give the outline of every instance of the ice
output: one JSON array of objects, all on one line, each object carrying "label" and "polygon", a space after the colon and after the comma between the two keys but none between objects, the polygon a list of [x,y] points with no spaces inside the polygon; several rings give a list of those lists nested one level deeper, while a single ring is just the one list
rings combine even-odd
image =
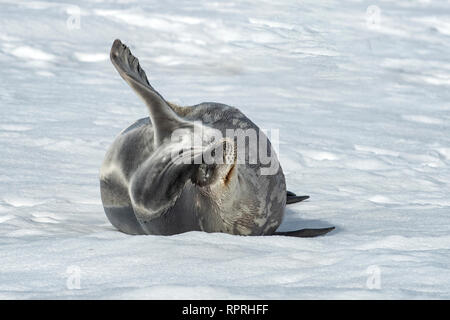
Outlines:
[{"label": "ice", "polygon": [[[0,2],[0,65],[2,69],[0,91],[0,298],[123,299],[450,299],[450,41],[450,3],[443,1],[257,1],[221,2],[199,1],[70,1],[64,2],[9,0]],[[138,119],[148,115],[145,106],[115,71],[108,58],[111,43],[117,38],[128,44],[143,66],[152,85],[169,101],[186,106],[210,100],[236,106],[263,129],[279,129],[279,156],[289,191],[312,196],[308,201],[288,206],[280,231],[337,226],[332,233],[319,238],[249,237],[193,232],[168,237],[154,236],[129,236],[116,231],[107,220],[102,208],[98,179],[103,156],[117,134]]]},{"label": "ice", "polygon": [[78,60],[82,62],[98,62],[108,60],[109,57],[108,54],[100,53],[87,53],[75,52],[74,55],[76,58]]},{"label": "ice", "polygon": [[410,121],[416,122],[433,125],[438,125],[443,123],[444,121],[440,119],[426,116],[418,115],[404,115],[403,118]]},{"label": "ice", "polygon": [[16,48],[15,48],[9,52],[11,54],[17,57],[27,60],[39,60],[48,61],[55,60],[55,56],[51,54],[45,52],[39,49],[34,48],[26,46],[21,46]]}]

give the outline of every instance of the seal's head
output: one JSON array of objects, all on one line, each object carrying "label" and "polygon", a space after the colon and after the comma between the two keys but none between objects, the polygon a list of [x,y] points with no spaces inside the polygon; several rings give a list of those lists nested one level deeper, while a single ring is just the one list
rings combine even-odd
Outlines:
[{"label": "seal's head", "polygon": [[193,168],[193,173],[191,177],[191,182],[201,187],[220,182],[227,184],[231,178],[231,172],[236,163],[237,157],[234,140],[223,138],[221,132],[218,130],[204,125],[200,122],[195,122],[188,126],[177,129],[172,132],[170,141],[165,141],[165,152],[171,152],[171,158],[174,164],[191,164]]},{"label": "seal's head", "polygon": [[[216,193],[221,193],[226,192],[226,188],[234,178],[234,167],[236,166],[237,156],[236,149],[234,141],[228,138],[223,138],[219,130],[206,126],[199,122],[192,123],[187,121],[183,121],[178,128],[173,131],[169,137],[163,137],[151,158],[151,164],[159,169],[158,176],[163,181],[172,181],[176,180],[179,183],[184,184],[189,181],[199,188],[208,188]],[[154,188],[159,188],[156,184]]]}]

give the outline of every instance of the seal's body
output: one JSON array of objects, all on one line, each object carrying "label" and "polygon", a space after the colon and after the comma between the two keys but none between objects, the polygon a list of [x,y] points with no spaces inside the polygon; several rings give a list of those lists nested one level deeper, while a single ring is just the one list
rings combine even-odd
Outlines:
[{"label": "seal's body", "polygon": [[[141,119],[120,133],[107,152],[100,173],[101,196],[106,215],[110,221],[118,230],[130,234],[172,235],[189,231],[221,232],[240,235],[272,235],[281,223],[286,203],[297,202],[305,199],[286,192],[285,178],[271,145],[264,133],[238,109],[218,103],[204,103],[189,107],[179,107],[164,100],[161,95],[152,88],[138,61],[120,41],[116,39],[111,50],[111,60],[120,74],[144,101],[149,109],[150,117]],[[263,145],[251,146],[249,140],[245,142],[244,162],[238,161],[236,139],[214,137],[226,137],[229,129],[249,130],[255,132],[257,141],[266,141]],[[270,166],[276,169],[270,174],[261,174],[261,169],[265,167],[261,162],[252,163],[249,158],[253,152],[259,153],[261,149],[272,156]],[[311,233],[311,229],[283,234],[302,236],[312,236],[326,233],[332,229],[321,229]],[[214,154],[221,149],[224,154],[215,157],[224,161],[206,162],[207,152]],[[176,132],[178,139],[173,139]]]}]

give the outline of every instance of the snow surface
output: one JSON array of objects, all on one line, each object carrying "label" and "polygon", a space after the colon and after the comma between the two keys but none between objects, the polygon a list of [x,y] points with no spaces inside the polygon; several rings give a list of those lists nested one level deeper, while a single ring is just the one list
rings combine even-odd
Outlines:
[{"label": "snow surface", "polygon": [[[240,1],[235,3],[204,1],[76,1],[70,2],[0,1],[0,109],[0,298],[114,298],[259,299],[450,298],[450,124],[450,1]],[[282,237],[245,237],[194,232],[172,236],[129,236],[114,230],[103,213],[99,191],[98,173],[105,151],[117,134],[131,123],[147,115],[145,107],[117,73],[107,57],[114,38],[120,38],[138,56],[153,86],[170,101],[184,105],[213,100],[238,107],[262,128],[280,128],[280,158],[289,190],[311,196],[310,201],[289,206],[281,230],[335,225],[337,229],[327,236],[309,239]]]}]

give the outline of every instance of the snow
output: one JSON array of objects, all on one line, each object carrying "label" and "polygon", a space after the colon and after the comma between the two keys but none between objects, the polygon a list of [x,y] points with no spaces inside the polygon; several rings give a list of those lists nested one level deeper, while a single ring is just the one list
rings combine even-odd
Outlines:
[{"label": "snow", "polygon": [[[2,70],[0,78],[0,298],[92,298],[235,299],[420,299],[450,299],[450,167],[450,3],[446,1],[260,1],[219,2],[209,1],[71,1],[66,3],[12,0],[0,2],[0,66]],[[146,108],[115,71],[107,56],[114,38],[120,38],[138,56],[153,86],[171,102],[186,105],[213,100],[238,107],[262,128],[281,130],[279,155],[289,190],[312,197],[306,202],[289,206],[280,231],[302,228],[336,226],[336,230],[320,238],[248,237],[193,232],[172,236],[129,236],[114,230],[104,215],[100,198],[98,176],[104,153],[119,131],[146,114]]]}]

